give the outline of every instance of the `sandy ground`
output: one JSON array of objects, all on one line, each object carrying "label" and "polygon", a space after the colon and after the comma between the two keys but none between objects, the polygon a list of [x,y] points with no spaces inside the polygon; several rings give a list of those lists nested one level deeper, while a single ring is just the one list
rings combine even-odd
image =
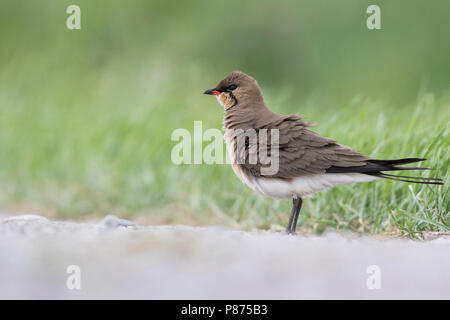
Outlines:
[{"label": "sandy ground", "polygon": [[[386,240],[330,234],[319,237],[289,236],[271,232],[243,232],[214,227],[158,226],[136,226],[129,222],[112,217],[90,223],[57,222],[31,215],[10,217],[0,214],[0,298],[51,299],[107,298],[168,299],[298,299],[337,298],[341,299],[422,298],[450,299],[450,239],[444,235],[425,242],[395,239]],[[373,265],[377,266],[373,275],[366,271]],[[80,289],[68,289],[68,281],[69,287],[80,283]],[[381,285],[379,289],[372,289],[377,284]]]}]

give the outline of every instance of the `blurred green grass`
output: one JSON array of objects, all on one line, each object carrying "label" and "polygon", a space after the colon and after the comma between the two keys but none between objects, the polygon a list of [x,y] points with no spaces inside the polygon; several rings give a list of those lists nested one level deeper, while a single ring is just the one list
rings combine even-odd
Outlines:
[{"label": "blurred green grass", "polygon": [[447,182],[444,187],[421,186],[385,181],[339,187],[305,202],[300,228],[304,231],[322,232],[329,228],[373,233],[398,232],[414,235],[422,231],[450,230],[448,189],[450,96],[450,44],[448,40],[450,2],[437,0],[431,4],[420,1],[378,1],[382,11],[382,31],[368,31],[365,25],[367,1],[264,1],[242,3],[238,1],[190,1],[185,3],[156,1],[76,1],[82,11],[82,30],[70,31],[65,28],[66,9],[73,1],[28,1],[26,5],[10,0],[3,0],[0,7],[0,211],[31,211],[60,218],[84,219],[112,213],[154,223],[218,224],[240,228],[280,228],[287,220],[291,203],[261,198],[243,186],[226,165],[175,165],[170,161],[172,131],[177,128],[193,129],[193,120],[203,120],[203,128],[221,128],[222,110],[215,100],[200,94],[232,70],[239,69],[257,78],[270,108],[279,113],[298,113],[319,124],[314,130],[376,158],[427,157],[426,165],[438,169],[423,176],[440,176]]}]

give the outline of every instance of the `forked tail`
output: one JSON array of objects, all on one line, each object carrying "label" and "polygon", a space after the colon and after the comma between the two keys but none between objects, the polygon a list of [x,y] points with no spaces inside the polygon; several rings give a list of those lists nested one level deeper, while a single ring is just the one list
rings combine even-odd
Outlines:
[{"label": "forked tail", "polygon": [[384,173],[384,171],[392,171],[415,170],[433,170],[432,168],[414,167],[400,167],[398,166],[427,160],[422,158],[403,158],[405,159],[389,160],[378,160],[372,159],[368,160],[366,165],[362,166],[346,167],[331,167],[325,172],[330,173],[350,173],[350,172],[366,174],[386,179],[414,183],[424,184],[443,185],[442,179],[436,178],[432,178],[416,177],[400,175],[395,175]]}]

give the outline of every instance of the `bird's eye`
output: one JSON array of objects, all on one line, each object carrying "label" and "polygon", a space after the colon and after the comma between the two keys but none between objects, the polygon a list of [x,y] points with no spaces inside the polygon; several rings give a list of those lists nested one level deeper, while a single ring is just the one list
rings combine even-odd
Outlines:
[{"label": "bird's eye", "polygon": [[232,91],[236,89],[238,87],[235,85],[231,85],[227,87],[228,92],[229,91]]}]

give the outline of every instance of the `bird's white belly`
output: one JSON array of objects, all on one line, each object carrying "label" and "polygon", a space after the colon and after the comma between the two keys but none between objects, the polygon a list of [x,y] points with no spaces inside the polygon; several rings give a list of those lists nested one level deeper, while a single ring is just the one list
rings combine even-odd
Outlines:
[{"label": "bird's white belly", "polygon": [[358,173],[327,173],[325,174],[317,174],[305,175],[289,179],[284,179],[261,177],[255,177],[254,180],[255,186],[254,190],[265,196],[280,199],[290,199],[294,197],[307,197],[319,192],[325,191],[335,186],[359,182],[368,182],[379,178]]},{"label": "bird's white belly", "polygon": [[259,176],[254,176],[244,170],[236,161],[234,143],[229,132],[226,132],[224,137],[227,144],[227,149],[229,154],[233,169],[236,175],[242,182],[261,195],[268,197],[280,199],[291,199],[294,197],[307,197],[319,192],[324,191],[335,186],[361,182],[368,182],[378,179],[378,177],[357,173],[336,173],[314,174],[304,175],[289,179],[274,178]]}]

